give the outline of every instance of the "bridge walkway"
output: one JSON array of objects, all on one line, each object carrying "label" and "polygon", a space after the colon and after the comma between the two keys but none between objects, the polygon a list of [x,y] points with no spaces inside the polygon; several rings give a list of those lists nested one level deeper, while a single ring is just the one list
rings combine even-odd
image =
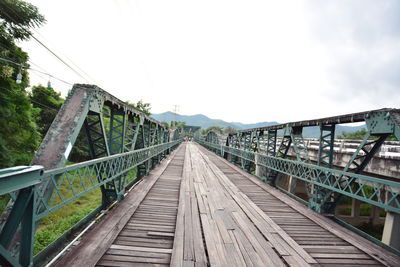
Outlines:
[{"label": "bridge walkway", "polygon": [[395,266],[399,266],[400,262],[399,258],[328,219],[310,210],[281,192],[267,185],[197,144],[188,142],[182,145],[136,186],[118,206],[113,209],[73,248],[62,257],[56,266],[227,266]]}]

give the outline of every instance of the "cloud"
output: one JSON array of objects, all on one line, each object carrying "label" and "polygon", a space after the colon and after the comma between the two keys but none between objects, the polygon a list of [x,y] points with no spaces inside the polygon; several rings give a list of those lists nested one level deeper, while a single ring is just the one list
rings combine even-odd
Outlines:
[{"label": "cloud", "polygon": [[346,1],[318,1],[308,2],[309,24],[314,38],[325,50],[329,58],[328,67],[329,79],[335,89],[326,93],[326,97],[332,97],[337,100],[342,99],[346,105],[356,102],[361,105],[374,108],[389,105],[397,105],[400,94],[400,1],[392,0],[378,1],[368,0]]},{"label": "cloud", "polygon": [[[46,16],[48,23],[37,31],[47,38],[43,40],[62,55],[66,55],[93,77],[98,85],[123,100],[136,101],[140,99],[151,103],[155,113],[171,110],[174,104],[179,105],[181,114],[203,114],[228,121],[240,121],[246,123],[262,121],[290,121],[310,119],[384,107],[396,106],[400,97],[400,0],[352,0],[254,1],[208,0],[197,2],[180,0],[120,1],[72,0],[48,1],[32,0]],[[52,74],[72,83],[83,81],[36,43],[32,41],[23,44],[31,60]],[[32,84],[47,83],[48,77],[39,78],[36,73],[31,73]],[[66,94],[70,87],[52,79],[54,87]]]}]

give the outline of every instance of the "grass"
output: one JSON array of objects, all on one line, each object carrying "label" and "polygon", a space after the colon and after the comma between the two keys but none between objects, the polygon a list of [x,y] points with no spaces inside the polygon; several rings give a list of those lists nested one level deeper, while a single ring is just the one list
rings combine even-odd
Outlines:
[{"label": "grass", "polygon": [[86,194],[75,201],[69,204],[54,212],[42,219],[38,228],[35,234],[34,249],[34,253],[35,255],[73,226],[101,204],[102,198],[100,189],[96,189]]},{"label": "grass", "polygon": [[[102,203],[102,196],[100,188],[98,188],[84,195],[78,199],[54,212],[42,219],[35,234],[34,245],[34,255],[38,253],[59,237],[95,209]],[[68,196],[72,196],[69,184],[63,181],[61,184],[60,192],[64,197]],[[126,179],[126,185],[132,182],[136,179],[136,168],[128,172]],[[4,195],[0,197],[0,213],[4,210],[9,200],[9,195]],[[80,187],[80,180],[76,177],[73,182],[73,186],[75,190]],[[83,179],[88,182],[88,176]],[[55,204],[60,203],[60,199],[54,203]]]},{"label": "grass", "polygon": [[[35,234],[34,253],[36,254],[42,250],[69,229],[95,209],[102,203],[102,197],[100,189],[99,188],[84,195],[72,203],[65,206],[42,219],[38,228]],[[128,184],[136,179],[136,168],[128,172],[125,184]],[[64,195],[70,195],[70,190],[68,190],[69,187],[66,183],[60,191]],[[78,188],[80,183],[80,179],[74,179],[73,186],[74,188]],[[85,177],[86,182],[89,180]]]},{"label": "grass", "polygon": [[351,214],[351,207],[342,207],[344,208],[340,208],[339,207],[338,212],[340,215],[350,216]]},{"label": "grass", "polygon": [[372,206],[369,204],[361,204],[360,207],[360,216],[370,216],[372,211]]}]

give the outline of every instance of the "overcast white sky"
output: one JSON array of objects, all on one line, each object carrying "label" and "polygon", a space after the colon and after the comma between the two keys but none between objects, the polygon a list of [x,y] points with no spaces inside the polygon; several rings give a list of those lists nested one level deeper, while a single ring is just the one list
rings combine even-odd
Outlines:
[{"label": "overcast white sky", "polygon": [[[179,105],[179,113],[187,115],[201,113],[212,118],[249,123],[263,121],[276,121],[283,122],[307,119],[387,107],[399,107],[400,100],[400,1],[395,0],[265,1],[206,1],[182,1],[84,0],[30,0],[46,17],[48,23],[36,31],[35,36],[67,60],[71,60],[91,77],[89,81],[96,84],[123,100],[137,101],[141,99],[152,104],[152,112],[157,113],[172,110],[174,105]],[[29,53],[31,61],[53,75],[73,83],[88,83],[63,65],[33,40],[22,44],[23,49]],[[30,84],[47,83],[48,77],[32,72]],[[70,87],[52,79],[53,87],[64,95]]]}]

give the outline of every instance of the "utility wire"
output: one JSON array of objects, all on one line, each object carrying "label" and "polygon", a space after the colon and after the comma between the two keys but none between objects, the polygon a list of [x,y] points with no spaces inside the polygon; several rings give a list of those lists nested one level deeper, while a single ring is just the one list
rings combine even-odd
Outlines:
[{"label": "utility wire", "polygon": [[[27,33],[36,41],[41,45],[49,52],[59,60],[76,74],[80,77],[82,78],[86,81],[90,83],[90,81],[73,68],[66,62],[61,58],[54,52],[49,48],[42,42],[33,35],[33,34],[26,30],[26,34]],[[3,15],[4,13],[8,18],[16,23],[14,19],[8,13],[3,11]],[[14,11],[11,7],[7,6],[9,10],[13,12],[17,17],[21,18],[18,14],[18,13]]]},{"label": "utility wire", "polygon": [[91,82],[87,79],[73,68],[67,63],[62,59],[43,43],[33,35],[31,33],[31,37],[35,40],[40,44],[53,55],[65,65],[69,68],[76,74],[82,78],[86,81],[90,83]]},{"label": "utility wire", "polygon": [[29,67],[28,66],[11,60],[4,58],[0,57],[0,61],[1,61],[14,64],[21,67],[22,68],[27,69],[38,72],[40,73],[48,76],[58,80],[59,81],[72,86],[73,84],[68,82],[53,75],[49,73],[45,72]]},{"label": "utility wire", "polygon": [[30,100],[30,101],[36,104],[46,108],[57,113],[60,111],[56,109],[48,106],[46,105],[31,99]]},{"label": "utility wire", "polygon": [[[0,58],[0,60],[9,62],[10,63],[15,64],[24,68],[27,69],[34,71],[32,73],[41,78],[45,80],[49,80],[39,75],[35,72],[40,72],[43,74],[56,79],[65,83],[69,85],[73,85],[71,83],[67,82],[56,77],[52,74],[51,74],[45,69],[32,61],[28,59],[29,64],[31,64],[42,70],[36,70],[30,67],[24,66],[21,64],[8,59],[2,58]],[[0,44],[0,47],[2,47],[5,49],[10,50],[10,48]],[[16,55],[13,51],[9,51],[11,54]]]},{"label": "utility wire", "polygon": [[[64,57],[73,65],[80,71],[84,74],[91,80],[95,82],[97,81],[86,72],[71,60],[71,58],[70,58],[61,52],[62,56]],[[44,40],[48,42],[49,42],[41,33],[34,28],[31,29]]]}]

